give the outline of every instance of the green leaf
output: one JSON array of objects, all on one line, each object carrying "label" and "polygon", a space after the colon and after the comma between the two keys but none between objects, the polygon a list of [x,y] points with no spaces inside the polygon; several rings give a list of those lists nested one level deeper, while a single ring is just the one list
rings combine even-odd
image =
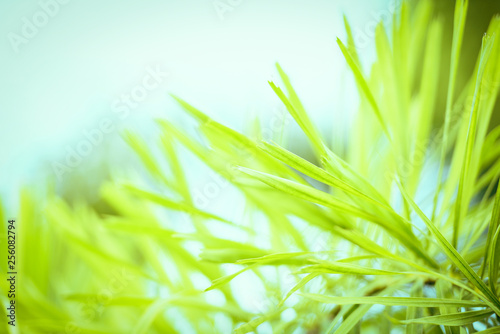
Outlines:
[{"label": "green leaf", "polygon": [[[417,305],[411,305],[407,307],[406,314],[406,320],[412,319],[419,318],[423,316],[423,312],[424,310],[420,307],[415,306]],[[410,297],[422,299],[423,295],[423,280],[416,280],[413,285],[410,291]],[[410,324],[406,326],[405,331],[406,334],[419,334],[423,333],[423,325],[419,324]]]},{"label": "green leaf", "polygon": [[235,248],[231,248],[226,246],[219,249],[204,249],[200,255],[201,260],[217,263],[229,263],[238,262],[239,259],[260,256],[261,256],[267,252],[261,250],[249,248],[250,249]]},{"label": "green leaf", "polygon": [[213,281],[210,287],[209,287],[204,291],[209,291],[220,287],[228,283],[236,277],[242,273],[248,270],[255,268],[258,265],[254,264],[244,268],[240,270],[235,273],[222,277],[219,278]]},{"label": "green leaf", "polygon": [[305,276],[292,288],[278,304],[278,308],[282,306],[287,299],[294,293],[301,288],[306,284],[316,277],[320,275],[320,273],[312,273]]},{"label": "green leaf", "polygon": [[[500,247],[498,238],[498,230],[500,226],[500,192],[498,189],[500,189],[500,180],[499,178],[495,200],[490,222],[488,232],[487,239],[485,247],[485,254],[483,260],[482,269],[484,269],[489,261],[489,284],[492,291],[495,295],[498,295],[496,291],[496,285],[498,277],[498,262],[500,259],[498,259],[498,254],[500,251]],[[496,243],[494,240],[496,235]]]},{"label": "green leaf", "polygon": [[234,333],[237,334],[243,334],[255,331],[257,327],[266,321],[267,321],[279,315],[280,314],[280,310],[272,312],[271,312],[262,316],[257,317],[235,329]]},{"label": "green leaf", "polygon": [[263,150],[277,159],[300,172],[305,174],[319,181],[336,188],[380,206],[388,210],[388,206],[379,202],[357,189],[332,175],[325,170],[297,156],[285,149],[276,145],[271,145],[263,142]]},{"label": "green leaf", "polygon": [[[291,93],[291,97],[289,100],[280,88],[276,86],[273,82],[269,82],[269,84],[273,90],[283,103],[289,112],[310,140],[318,156],[324,156],[326,152],[325,145],[320,137],[319,133],[310,120],[306,113],[301,104],[298,104],[298,98],[296,98],[295,105],[292,100],[296,97],[295,93]],[[284,73],[280,71],[280,74],[287,87],[291,88],[291,85],[289,84],[288,77]],[[281,69],[278,67],[279,71]]]},{"label": "green leaf", "polygon": [[[358,306],[343,320],[341,324],[334,333],[337,334],[348,334],[354,326],[356,326],[362,318],[370,309],[372,305],[367,304]],[[388,286],[381,289],[374,295],[379,296],[389,294],[391,294],[399,288],[401,284],[407,283],[404,280]],[[333,321],[331,325],[327,332],[330,333],[333,327],[334,323]]]},{"label": "green leaf", "polygon": [[414,237],[410,235],[398,225],[391,224],[382,217],[378,217],[361,209],[346,203],[337,199],[331,195],[311,187],[265,173],[253,170],[247,168],[239,167],[239,170],[248,175],[274,188],[301,199],[328,207],[337,211],[362,218],[375,223],[381,226],[398,239],[405,246],[412,250],[415,254],[419,256],[432,266],[435,266],[435,262],[421,249],[421,246]]},{"label": "green leaf", "polygon": [[359,86],[370,104],[380,124],[388,139],[391,139],[391,135],[387,126],[386,122],[372,92],[361,71],[353,58],[341,40],[337,38],[337,42],[346,60],[354,75],[356,81]]},{"label": "green leaf", "polygon": [[484,36],[481,50],[479,68],[478,66],[476,83],[467,134],[465,152],[462,166],[460,179],[455,208],[453,235],[452,245],[457,248],[458,238],[463,218],[468,209],[468,203],[470,199],[470,193],[465,195],[465,187],[469,184],[468,180],[472,177],[476,177],[474,175],[470,175],[469,171],[472,157],[477,128],[478,117],[478,113],[481,95],[481,89],[484,71],[492,48],[494,39],[487,36]]},{"label": "green leaf", "polygon": [[363,210],[338,200],[331,195],[316,189],[310,186],[303,185],[289,180],[265,173],[242,167],[237,168],[242,172],[274,188],[296,197],[346,213],[372,221],[378,221],[378,218],[368,213]]},{"label": "green leaf", "polygon": [[494,312],[490,310],[482,310],[480,311],[470,311],[457,313],[453,314],[432,316],[415,319],[401,321],[402,323],[407,324],[417,323],[424,324],[428,324],[450,326],[462,326],[476,322],[481,320],[493,314]]},{"label": "green leaf", "polygon": [[218,220],[230,224],[234,224],[216,215],[214,215],[198,209],[189,204],[174,201],[163,196],[139,189],[135,187],[130,185],[126,185],[125,188],[133,194],[163,206],[169,209],[175,210],[198,216],[203,218],[210,219]]},{"label": "green leaf", "polygon": [[343,15],[344,26],[346,31],[347,37],[347,49],[352,58],[354,63],[359,67],[361,67],[361,66],[357,52],[355,43],[354,38],[351,27],[346,16],[347,15]]},{"label": "green leaf", "polygon": [[421,307],[483,307],[487,305],[481,301],[459,300],[436,298],[400,297],[380,297],[376,296],[370,297],[339,297],[316,294],[304,293],[300,295],[322,303],[341,305],[362,304],[394,306]]},{"label": "green leaf", "polygon": [[[334,251],[330,252],[299,252],[281,253],[277,253],[255,258],[250,258],[238,260],[236,263],[239,264],[270,264],[277,265],[286,264],[290,264],[290,259],[294,259],[298,257],[301,257],[314,255],[318,255],[322,253],[334,253]],[[305,263],[305,261],[301,261],[298,263]]]},{"label": "green leaf", "polygon": [[158,179],[162,181],[165,185],[170,186],[170,181],[165,177],[164,173],[158,166],[158,164],[151,153],[147,148],[147,144],[137,135],[129,131],[125,131],[123,135],[125,140],[136,153],[140,158],[143,163],[149,172]]},{"label": "green leaf", "polygon": [[432,217],[434,218],[437,207],[438,197],[441,190],[441,183],[445,164],[445,160],[448,147],[448,140],[452,115],[453,100],[460,56],[463,39],[469,1],[467,0],[456,0],[454,16],[454,22],[452,44],[450,68],[448,84],[448,89],[446,103],[444,129],[441,149],[440,166],[438,174],[437,185],[437,189],[434,198],[434,211]]},{"label": "green leaf", "polygon": [[144,334],[150,332],[152,324],[155,319],[171,302],[167,299],[158,299],[152,303],[146,310],[140,318],[135,327],[133,328],[132,333],[137,334]]},{"label": "green leaf", "polygon": [[[490,251],[491,257],[489,267],[489,283],[492,293],[497,296],[497,291],[496,287],[498,278],[499,263],[500,249],[500,226],[498,226],[493,238],[491,245],[491,249]],[[497,197],[499,197],[498,194],[497,192]]]},{"label": "green leaf", "polygon": [[401,192],[405,199],[411,206],[427,226],[430,231],[434,236],[440,247],[448,257],[467,278],[484,296],[490,307],[492,307],[496,314],[500,314],[500,303],[497,297],[486,285],[472,268],[451,244],[447,240],[436,227],[409,196],[399,181],[396,182]]},{"label": "green leaf", "polygon": [[376,269],[363,267],[358,265],[341,262],[315,261],[316,262],[320,262],[320,264],[308,266],[301,269],[298,273],[315,273],[338,274],[367,275],[400,275],[404,273],[399,272]]},{"label": "green leaf", "polygon": [[[450,298],[453,294],[453,288],[450,282],[446,281],[442,279],[438,279],[435,284],[436,294],[438,298]],[[439,309],[441,314],[443,315],[455,313],[458,311],[456,307],[440,307]],[[458,327],[445,326],[445,330],[446,334],[459,334],[459,330]]]}]

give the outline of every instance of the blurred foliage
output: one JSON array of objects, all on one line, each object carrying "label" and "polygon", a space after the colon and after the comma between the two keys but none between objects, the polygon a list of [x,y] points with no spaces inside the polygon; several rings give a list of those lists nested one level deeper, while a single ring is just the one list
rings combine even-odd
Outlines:
[{"label": "blurred foliage", "polygon": [[[97,201],[90,201],[75,182],[73,191],[59,191],[48,186],[44,194],[26,188],[22,193],[17,223],[18,274],[17,327],[0,324],[5,333],[226,333],[403,333],[499,333],[498,260],[500,253],[500,192],[494,193],[500,176],[500,127],[489,128],[500,86],[500,17],[495,17],[490,21],[472,74],[461,84],[463,51],[471,42],[464,31],[469,2],[458,0],[452,24],[436,14],[433,1],[419,1],[415,8],[404,3],[388,30],[382,23],[377,26],[375,40],[378,58],[369,74],[363,73],[347,19],[347,42],[337,42],[354,76],[360,95],[360,108],[346,144],[346,154],[338,154],[329,147],[309,117],[284,70],[277,66],[281,82],[269,84],[304,133],[319,163],[313,164],[280,145],[281,134],[269,141],[263,140],[263,125],[256,121],[248,137],[223,125],[181,99],[173,96],[195,121],[198,135],[193,137],[166,120],[158,120],[159,138],[155,146],[130,131],[123,136],[144,165],[143,177],[120,177],[118,172],[104,176]],[[201,203],[193,181],[200,168],[210,169],[224,183],[217,183],[220,191],[205,191],[205,198]],[[222,193],[230,194],[222,210],[214,204]],[[3,305],[7,305],[7,281],[0,283]],[[453,26],[452,45],[446,45],[446,28]],[[443,82],[442,67],[449,67],[448,80]],[[241,202],[244,207],[243,213],[234,213]],[[451,61],[443,61],[442,55],[447,53]],[[10,218],[0,211],[2,222]],[[6,260],[0,266],[6,271]]]},{"label": "blurred foliage", "polygon": [[[475,68],[475,63],[481,47],[481,39],[487,29],[490,22],[497,13],[500,13],[500,2],[488,0],[476,0],[471,2],[469,9],[464,31],[464,37],[467,42],[461,49],[461,56],[460,71],[457,77],[457,91],[461,91],[467,83]],[[443,48],[440,61],[444,66],[440,67],[441,76],[443,79],[442,84],[438,86],[439,92],[438,106],[444,109],[446,102],[446,89],[447,91],[446,79],[449,73],[449,65],[451,45],[453,30],[453,19],[455,0],[438,0],[434,2],[435,10],[435,15],[443,18],[444,22],[444,29]],[[490,125],[491,129],[500,124],[500,105],[497,104]],[[443,115],[437,114],[435,126],[438,126],[443,120]],[[418,1],[412,1],[413,6],[418,5]]]}]

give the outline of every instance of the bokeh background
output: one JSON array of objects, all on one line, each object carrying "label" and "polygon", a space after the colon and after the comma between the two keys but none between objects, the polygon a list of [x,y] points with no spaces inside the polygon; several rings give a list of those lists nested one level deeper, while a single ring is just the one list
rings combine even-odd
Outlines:
[{"label": "bokeh background", "polygon": [[[0,193],[6,205],[14,209],[18,190],[23,186],[50,179],[82,188],[98,184],[99,173],[88,173],[101,167],[102,161],[123,166],[130,153],[121,143],[120,132],[124,127],[149,132],[154,117],[166,117],[187,128],[180,109],[167,93],[176,94],[228,126],[242,130],[257,116],[267,120],[282,106],[266,82],[277,78],[275,63],[279,62],[288,73],[308,110],[329,140],[342,136],[349,118],[355,111],[357,104],[353,81],[335,42],[336,37],[345,37],[342,14],[347,15],[363,51],[366,69],[374,57],[370,42],[376,22],[389,18],[391,9],[389,1],[290,1],[206,0],[176,1],[167,0],[121,1],[42,0],[38,1],[1,1],[0,6],[1,55],[0,124],[2,159],[0,163]],[[122,98],[141,85],[150,70],[159,68],[169,75],[125,115],[116,109]],[[97,145],[92,145],[91,152],[63,174],[56,171],[87,137],[86,133],[95,134]],[[111,130],[103,135],[102,143],[95,132],[103,120],[109,120]],[[80,169],[87,177],[77,177]]]}]

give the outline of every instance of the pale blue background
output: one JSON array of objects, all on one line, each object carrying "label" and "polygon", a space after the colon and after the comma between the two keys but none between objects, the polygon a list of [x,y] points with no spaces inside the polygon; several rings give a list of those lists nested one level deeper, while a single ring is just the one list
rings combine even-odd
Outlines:
[{"label": "pale blue background", "polygon": [[[345,37],[341,13],[347,13],[356,34],[369,30],[378,13],[387,12],[387,4],[385,0],[371,1],[287,1],[243,0],[220,20],[212,0],[169,1],[147,0],[133,1],[72,0],[59,8],[59,12],[25,45],[16,53],[9,42],[8,33],[20,34],[24,16],[30,20],[42,8],[38,1],[1,1],[0,6],[1,58],[0,95],[0,131],[1,135],[0,192],[4,202],[12,202],[21,184],[30,185],[51,177],[51,163],[64,160],[66,145],[74,145],[83,138],[82,131],[94,128],[103,117],[116,117],[111,110],[112,103],[122,94],[141,82],[147,66],[159,64],[171,73],[167,82],[158,89],[151,92],[130,117],[123,121],[115,119],[117,127],[145,127],[152,117],[178,118],[179,110],[166,93],[174,92],[226,124],[241,130],[254,113],[266,118],[279,102],[267,84],[268,79],[276,79],[275,62],[279,61],[290,77],[309,111],[324,133],[341,133],[345,121],[356,109],[356,96],[352,91],[352,80],[335,42],[336,36]],[[362,52],[367,64],[373,57],[371,48],[365,47]],[[102,154],[98,148],[89,157],[89,161]],[[116,131],[107,136],[107,140],[119,136]]]}]

